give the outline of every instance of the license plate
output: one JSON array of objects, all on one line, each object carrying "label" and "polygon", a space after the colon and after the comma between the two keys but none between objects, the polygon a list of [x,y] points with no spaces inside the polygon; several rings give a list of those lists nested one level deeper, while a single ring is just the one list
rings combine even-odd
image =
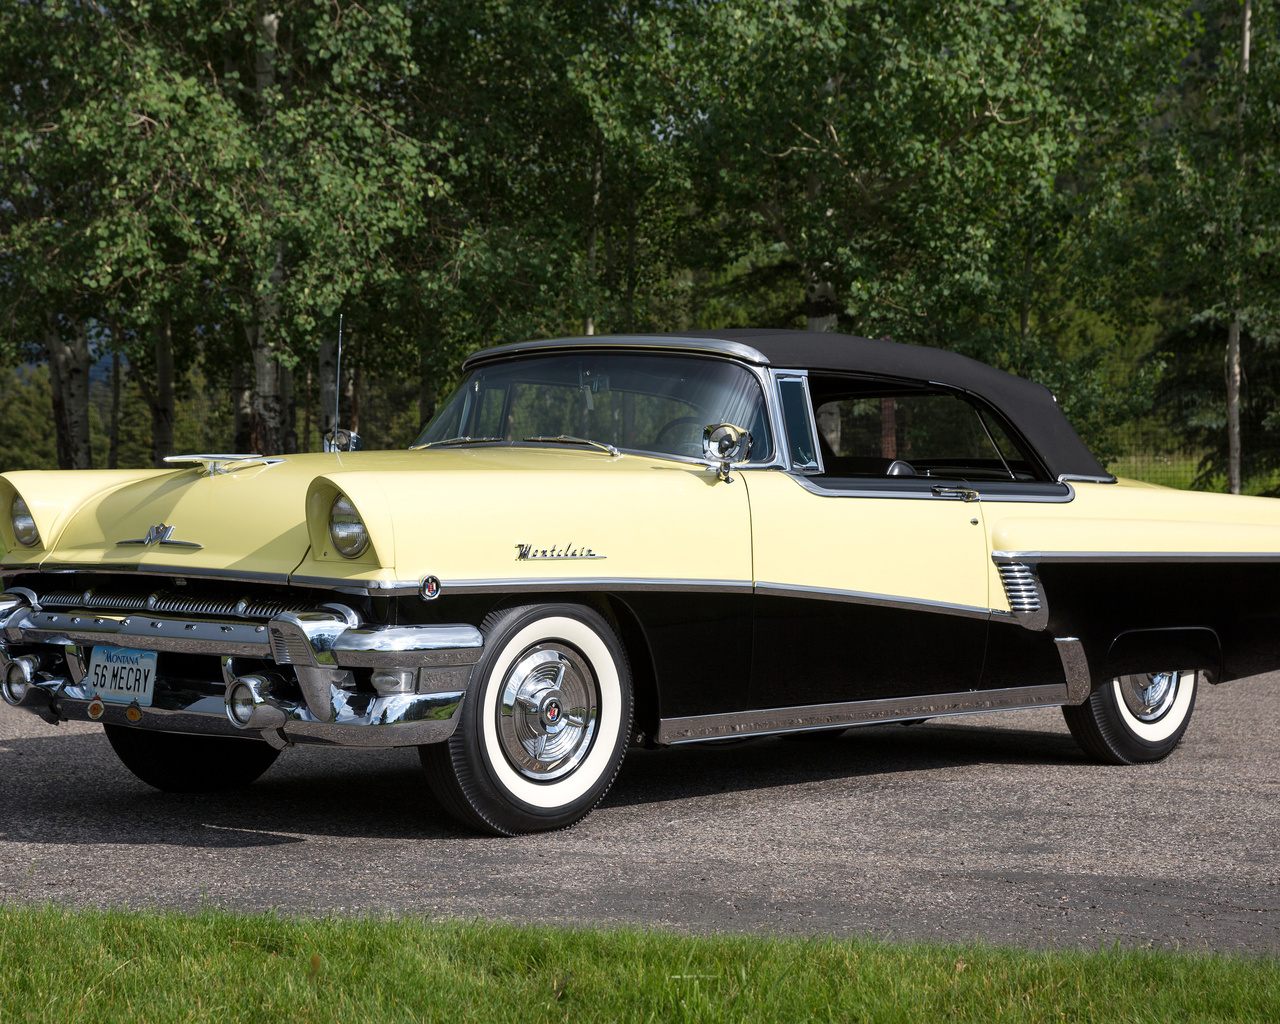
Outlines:
[{"label": "license plate", "polygon": [[87,678],[102,701],[128,704],[135,701],[141,706],[151,706],[156,675],[157,653],[152,651],[106,647],[95,647],[92,653]]}]

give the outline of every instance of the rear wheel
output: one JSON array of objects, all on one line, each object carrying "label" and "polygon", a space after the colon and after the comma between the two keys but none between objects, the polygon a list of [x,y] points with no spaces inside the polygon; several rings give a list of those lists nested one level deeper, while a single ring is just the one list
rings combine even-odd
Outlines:
[{"label": "rear wheel", "polygon": [[621,765],[631,733],[633,703],[629,664],[617,632],[599,612],[579,604],[546,604],[515,607],[492,614],[482,623],[486,651],[473,672],[473,683],[459,713],[458,727],[449,741],[418,748],[429,783],[444,807],[461,822],[485,832],[508,835],[567,827],[588,814],[606,794]]},{"label": "rear wheel", "polygon": [[1118,764],[1150,763],[1164,759],[1177,747],[1185,732],[1194,708],[1198,676],[1196,671],[1169,671],[1120,676],[1094,691],[1088,700],[1078,706],[1063,706],[1063,713],[1072,735],[1088,755],[1103,763]]},{"label": "rear wheel", "polygon": [[159,732],[114,725],[104,725],[106,736],[121,762],[140,780],[159,790],[178,793],[213,792],[241,788],[252,783],[273,764],[279,752],[264,741],[234,738],[199,736]]}]

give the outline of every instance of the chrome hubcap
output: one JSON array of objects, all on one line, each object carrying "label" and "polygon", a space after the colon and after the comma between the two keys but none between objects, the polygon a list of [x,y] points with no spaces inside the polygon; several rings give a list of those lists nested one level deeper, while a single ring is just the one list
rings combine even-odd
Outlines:
[{"label": "chrome hubcap", "polygon": [[1126,705],[1131,713],[1140,721],[1153,722],[1163,717],[1174,704],[1178,692],[1179,672],[1160,672],[1127,676],[1121,680],[1120,690]]},{"label": "chrome hubcap", "polygon": [[596,731],[599,702],[596,680],[582,656],[572,649],[558,644],[539,644],[522,653],[506,676],[498,709],[498,734],[505,757],[518,772],[537,781],[553,780],[572,772],[587,755]]}]

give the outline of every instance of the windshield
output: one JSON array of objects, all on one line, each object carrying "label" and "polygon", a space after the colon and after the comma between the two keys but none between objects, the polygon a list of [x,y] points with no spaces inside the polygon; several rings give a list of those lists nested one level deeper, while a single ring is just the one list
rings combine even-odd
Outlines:
[{"label": "windshield", "polygon": [[746,369],[728,361],[690,356],[611,352],[587,352],[528,357],[476,368],[430,422],[417,441],[418,445],[463,438],[518,442],[533,438],[572,436],[635,451],[701,458],[704,427],[726,422],[748,429],[754,439],[750,462],[767,461],[773,453],[764,400],[758,380]]}]

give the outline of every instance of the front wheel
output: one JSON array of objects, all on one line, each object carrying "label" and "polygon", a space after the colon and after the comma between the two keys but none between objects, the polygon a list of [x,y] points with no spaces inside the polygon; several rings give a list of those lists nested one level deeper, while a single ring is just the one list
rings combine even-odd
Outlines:
[{"label": "front wheel", "polygon": [[462,823],[492,834],[509,835],[567,827],[588,814],[605,796],[620,767],[630,737],[633,703],[629,663],[615,628],[596,610],[572,603],[517,606],[491,614],[482,623],[485,651],[475,668],[454,735],[447,741],[418,748],[428,781],[443,806]]},{"label": "front wheel", "polygon": [[1177,747],[1187,728],[1195,703],[1198,673],[1187,670],[1119,676],[1093,692],[1088,700],[1078,706],[1064,706],[1062,710],[1072,735],[1087,754],[1099,762],[1124,765],[1156,762],[1165,758]]},{"label": "front wheel", "polygon": [[215,792],[245,787],[253,782],[273,764],[280,751],[261,740],[176,734],[105,724],[104,729],[108,740],[122,763],[141,781],[159,790],[178,793]]}]

